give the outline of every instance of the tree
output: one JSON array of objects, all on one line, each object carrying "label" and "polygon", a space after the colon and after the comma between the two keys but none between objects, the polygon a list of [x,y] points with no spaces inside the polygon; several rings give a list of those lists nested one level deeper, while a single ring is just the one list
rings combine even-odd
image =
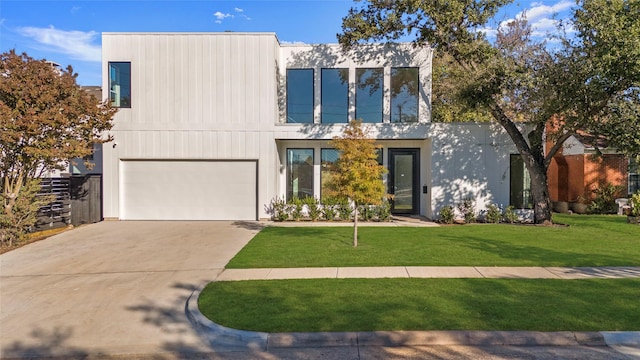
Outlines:
[{"label": "tree", "polygon": [[340,199],[346,199],[354,203],[354,221],[353,246],[357,248],[357,240],[358,212],[359,206],[378,205],[382,203],[386,194],[382,176],[386,173],[386,169],[376,161],[378,157],[373,139],[368,138],[361,121],[351,121],[345,129],[342,136],[333,138],[330,144],[341,153],[332,169],[332,175],[327,183],[327,195]]},{"label": "tree", "polygon": [[[556,51],[532,40],[530,28],[524,19],[519,19],[500,29],[495,43],[488,41],[481,30],[503,5],[509,4],[510,0],[463,0],[429,1],[398,0],[394,1],[364,1],[361,7],[351,9],[343,21],[343,32],[337,37],[346,52],[354,45],[372,40],[396,40],[403,36],[415,36],[415,46],[433,46],[443,54],[452,58],[459,70],[448,73],[455,84],[455,99],[472,108],[480,106],[489,112],[493,120],[502,126],[517,148],[530,174],[535,223],[549,222],[551,218],[547,171],[553,157],[569,137],[579,131],[609,137],[612,145],[631,155],[640,153],[640,45],[640,24],[637,20],[640,6],[638,0],[579,0],[573,16],[573,23],[577,33],[573,38],[565,36]],[[545,151],[545,140],[552,144]],[[554,131],[546,133],[548,127]]]},{"label": "tree", "polygon": [[[30,217],[28,221],[17,219],[34,210],[24,204],[34,204],[37,179],[46,171],[63,168],[70,159],[84,157],[92,153],[94,143],[110,142],[110,137],[103,137],[103,133],[112,127],[112,118],[117,109],[112,108],[109,103],[103,103],[79,87],[76,82],[77,76],[70,65],[67,69],[59,69],[44,60],[36,60],[25,54],[18,55],[13,50],[0,55],[0,175],[3,224],[16,224],[19,228],[13,231],[19,233],[34,224],[35,217]],[[16,237],[6,232],[2,234],[4,242],[5,237]]]}]

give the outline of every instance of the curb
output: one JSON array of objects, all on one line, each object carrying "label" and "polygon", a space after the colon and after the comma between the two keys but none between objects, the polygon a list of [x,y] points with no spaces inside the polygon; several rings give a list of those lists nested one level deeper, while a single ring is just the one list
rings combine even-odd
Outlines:
[{"label": "curb", "polygon": [[259,349],[264,351],[277,348],[377,346],[397,347],[408,346],[458,345],[467,346],[635,346],[640,346],[640,332],[577,332],[567,331],[549,332],[527,331],[387,331],[361,332],[324,332],[302,333],[267,333],[233,329],[216,324],[204,316],[198,309],[197,300],[203,288],[201,285],[189,297],[185,305],[185,312],[189,320],[198,332],[211,346],[236,349]]}]

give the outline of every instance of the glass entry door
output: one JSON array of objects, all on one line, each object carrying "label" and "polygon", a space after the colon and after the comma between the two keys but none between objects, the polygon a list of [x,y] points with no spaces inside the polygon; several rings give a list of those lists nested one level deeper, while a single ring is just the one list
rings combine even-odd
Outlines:
[{"label": "glass entry door", "polygon": [[389,149],[389,193],[395,196],[391,203],[391,213],[402,214],[419,214],[419,149]]}]

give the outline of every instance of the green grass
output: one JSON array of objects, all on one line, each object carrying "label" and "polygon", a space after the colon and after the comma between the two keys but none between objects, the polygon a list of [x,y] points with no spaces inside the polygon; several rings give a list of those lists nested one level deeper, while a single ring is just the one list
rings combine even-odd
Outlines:
[{"label": "green grass", "polygon": [[227,268],[334,267],[341,266],[577,266],[640,266],[640,226],[627,224],[624,216],[603,216],[555,215],[554,221],[570,225],[566,227],[554,227],[482,224],[438,227],[360,227],[358,248],[352,248],[352,227],[270,227],[263,230],[228,263]]},{"label": "green grass", "polygon": [[218,324],[237,329],[272,332],[359,331],[394,330],[524,330],[541,331],[619,331],[640,330],[640,279],[539,280],[507,279],[323,279],[311,280],[216,282],[208,285],[199,298],[200,311]]}]

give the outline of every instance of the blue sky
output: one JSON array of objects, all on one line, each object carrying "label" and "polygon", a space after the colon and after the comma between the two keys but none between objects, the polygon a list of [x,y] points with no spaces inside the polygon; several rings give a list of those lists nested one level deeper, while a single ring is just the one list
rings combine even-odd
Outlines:
[{"label": "blue sky", "polygon": [[[65,0],[61,1],[45,0],[1,0],[0,5],[0,51],[5,52],[12,48],[38,59],[45,58],[65,66],[71,65],[79,75],[78,82],[82,85],[101,85],[101,32],[219,32],[223,31],[250,32],[275,32],[281,42],[336,43],[336,35],[341,29],[341,19],[355,3],[347,0],[290,0],[286,1],[270,0],[239,1],[221,0],[175,1],[127,0]],[[491,36],[500,23],[518,16],[526,9],[528,19],[540,37],[553,28],[554,19],[566,18],[575,2],[570,0],[523,1],[507,6],[485,30]]]}]

